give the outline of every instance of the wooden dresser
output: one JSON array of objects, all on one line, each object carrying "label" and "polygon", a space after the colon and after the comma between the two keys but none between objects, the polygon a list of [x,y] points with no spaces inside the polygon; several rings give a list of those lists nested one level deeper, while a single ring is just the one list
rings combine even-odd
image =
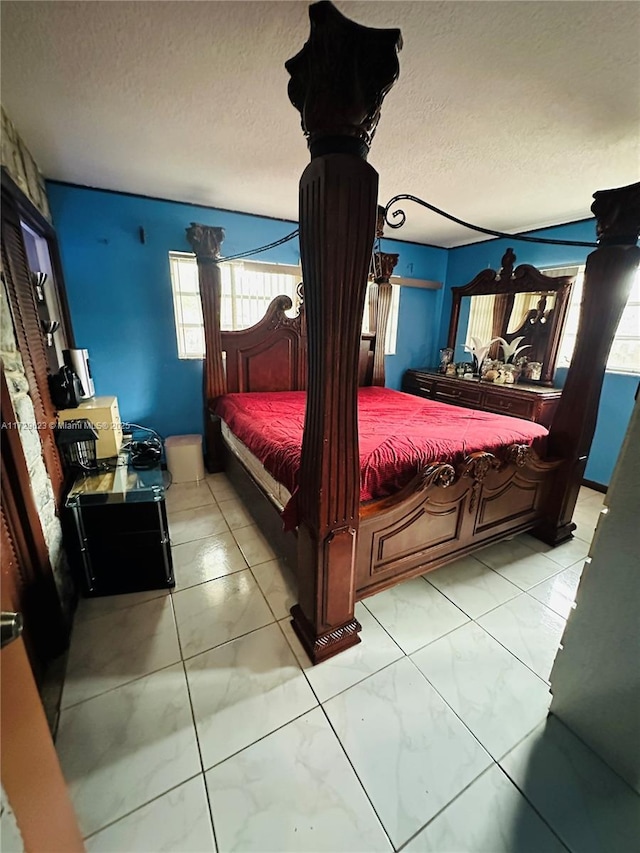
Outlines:
[{"label": "wooden dresser", "polygon": [[467,380],[447,377],[427,369],[412,369],[405,372],[403,379],[402,388],[404,392],[465,407],[523,418],[537,422],[548,428],[551,423],[556,408],[561,396],[561,390],[532,384],[500,385],[481,381],[477,379]]}]

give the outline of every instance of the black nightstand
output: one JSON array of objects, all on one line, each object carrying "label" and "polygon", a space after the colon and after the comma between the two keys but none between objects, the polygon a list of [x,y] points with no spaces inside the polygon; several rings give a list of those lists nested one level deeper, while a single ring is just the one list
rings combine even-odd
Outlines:
[{"label": "black nightstand", "polygon": [[65,502],[65,543],[76,576],[86,597],[108,595],[171,587],[175,586],[165,503],[165,491],[161,469],[137,470],[130,467],[128,453],[119,455],[116,470],[81,475],[76,479]]}]

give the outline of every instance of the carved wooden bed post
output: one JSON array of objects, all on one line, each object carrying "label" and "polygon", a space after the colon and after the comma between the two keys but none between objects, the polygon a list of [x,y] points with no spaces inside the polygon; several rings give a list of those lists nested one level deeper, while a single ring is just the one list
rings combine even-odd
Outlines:
[{"label": "carved wooden bed post", "polygon": [[199,280],[199,288],[204,325],[205,353],[203,363],[203,392],[205,447],[205,461],[209,472],[222,471],[220,452],[220,420],[210,413],[210,404],[216,398],[226,393],[226,381],[222,355],[220,310],[221,296],[221,274],[218,262],[220,255],[220,248],[225,235],[223,228],[192,223],[186,231],[186,237],[196,256]]},{"label": "carved wooden bed post", "polygon": [[550,430],[548,456],[562,457],[568,460],[558,478],[553,501],[547,522],[536,531],[536,535],[548,544],[557,544],[569,538],[575,526],[571,521],[595,430],[600,397],[609,351],[630,291],[640,258],[640,248],[636,246],[640,230],[640,183],[621,188],[596,192],[591,210],[596,217],[599,247],[588,256],[584,277],[583,292],[576,346],[561,398]]},{"label": "carved wooden bed post", "polygon": [[359,521],[360,474],[357,420],[358,353],[367,279],[375,234],[378,175],[365,159],[379,118],[383,98],[398,76],[397,50],[401,47],[400,30],[375,30],[350,22],[327,1],[310,6],[311,36],[301,51],[285,64],[291,76],[288,93],[293,104],[301,113],[303,127],[312,157],[300,180],[300,240],[308,334],[308,392],[298,494],[300,524],[298,534],[299,604],[292,608],[293,626],[311,659],[316,663],[358,642],[359,622],[354,618],[356,540]]}]

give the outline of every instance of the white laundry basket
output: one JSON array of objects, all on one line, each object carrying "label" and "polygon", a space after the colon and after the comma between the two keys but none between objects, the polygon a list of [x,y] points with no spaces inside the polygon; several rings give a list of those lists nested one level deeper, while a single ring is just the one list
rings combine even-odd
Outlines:
[{"label": "white laundry basket", "polygon": [[165,447],[167,466],[172,478],[173,483],[197,482],[204,479],[205,474],[202,445],[202,436],[198,434],[192,435],[170,436],[165,439]]}]

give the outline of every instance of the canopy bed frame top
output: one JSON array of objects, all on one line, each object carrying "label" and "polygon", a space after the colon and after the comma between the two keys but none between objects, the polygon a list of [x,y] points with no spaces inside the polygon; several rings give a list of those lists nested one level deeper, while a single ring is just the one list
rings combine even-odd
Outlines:
[{"label": "canopy bed frame top", "polygon": [[[257,326],[243,332],[220,332],[220,274],[218,263],[223,230],[194,224],[187,233],[197,258],[205,324],[206,355],[203,382],[207,460],[210,470],[221,469],[219,421],[212,413],[217,398],[230,391],[307,389],[307,405],[300,464],[297,537],[287,533],[286,553],[296,565],[300,602],[292,608],[293,625],[312,661],[319,662],[358,642],[360,626],[354,616],[355,600],[453,560],[491,542],[528,529],[552,546],[572,537],[571,519],[594,431],[607,356],[639,262],[640,184],[596,193],[592,209],[598,224],[599,247],[587,259],[578,339],[560,403],[549,432],[545,459],[538,458],[527,445],[511,445],[500,457],[488,452],[473,453],[457,468],[445,460],[428,466],[398,494],[361,506],[357,421],[358,384],[383,384],[383,330],[390,301],[388,276],[381,275],[372,310],[376,332],[363,344],[361,329],[367,280],[376,230],[377,174],[366,160],[383,101],[398,75],[399,30],[375,30],[350,22],[327,1],[310,6],[311,32],[307,44],[286,66],[290,74],[289,98],[300,112],[312,159],[300,179],[300,240],[304,287],[304,313],[292,321],[284,313],[291,300],[280,296]],[[256,517],[271,521],[276,516],[237,458],[228,454],[229,469],[243,491],[254,489]],[[222,357],[227,350],[226,376]]]}]

